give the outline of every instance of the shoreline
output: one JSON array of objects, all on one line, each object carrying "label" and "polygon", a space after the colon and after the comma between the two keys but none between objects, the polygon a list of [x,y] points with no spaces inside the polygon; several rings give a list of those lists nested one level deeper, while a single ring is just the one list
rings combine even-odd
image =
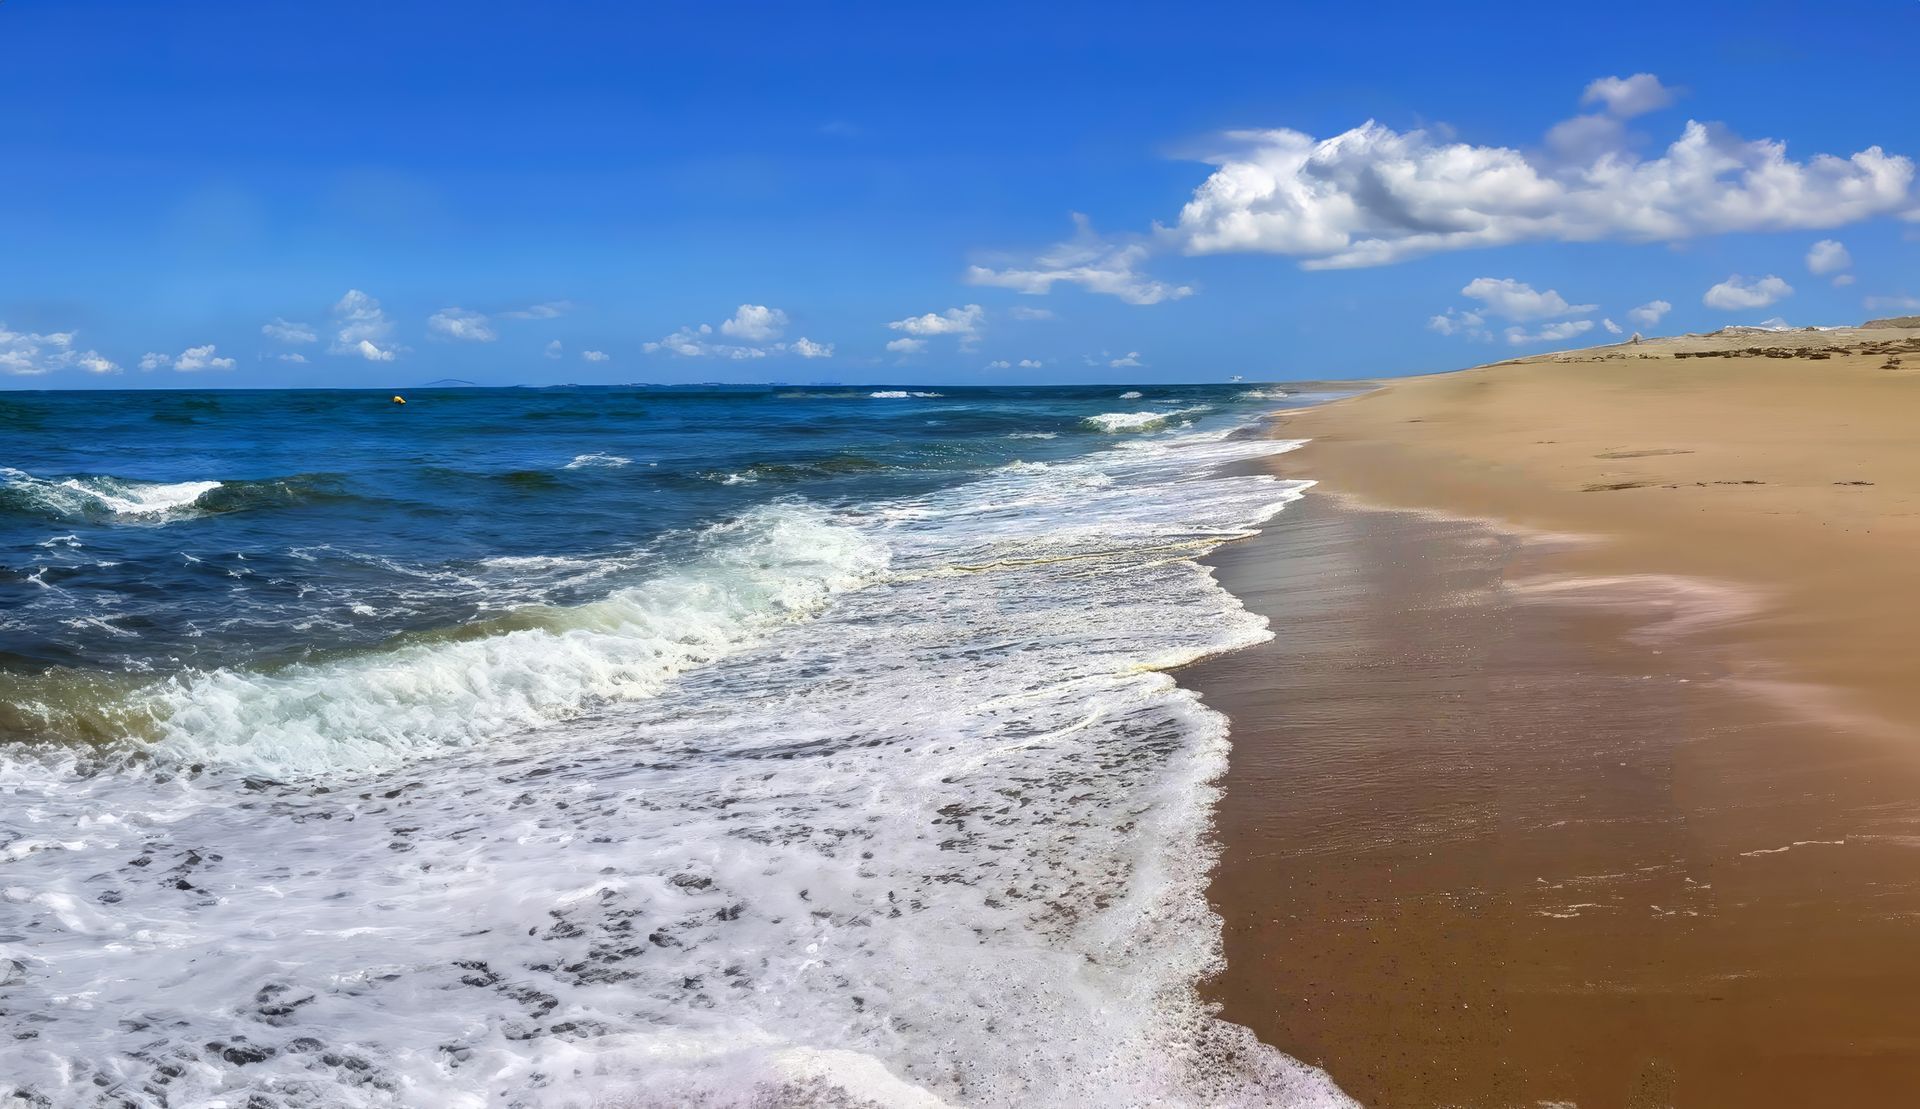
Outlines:
[{"label": "shoreline", "polygon": [[1368,1106],[1571,1104],[1582,1106],[1881,1104],[1920,1084],[1920,1021],[1905,1004],[1920,980],[1910,922],[1920,915],[1910,847],[1920,844],[1920,768],[1915,739],[1901,554],[1920,552],[1920,529],[1903,513],[1920,467],[1889,430],[1920,411],[1920,384],[1881,368],[1884,353],[1703,357],[1695,337],[1403,380],[1356,398],[1278,415],[1273,434],[1313,442],[1274,461],[1277,474],[1321,483],[1251,540],[1208,557],[1223,586],[1273,623],[1275,641],[1185,668],[1180,678],[1231,719],[1233,749],[1215,821],[1223,850],[1209,895],[1224,922],[1227,970],[1205,987],[1223,1016],[1329,1076]]}]

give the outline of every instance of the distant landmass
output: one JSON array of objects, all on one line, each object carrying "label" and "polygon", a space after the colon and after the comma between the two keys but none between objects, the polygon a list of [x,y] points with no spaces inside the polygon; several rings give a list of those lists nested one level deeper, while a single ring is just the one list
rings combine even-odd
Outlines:
[{"label": "distant landmass", "polygon": [[444,378],[428,382],[418,388],[479,387],[477,383],[465,379]]}]

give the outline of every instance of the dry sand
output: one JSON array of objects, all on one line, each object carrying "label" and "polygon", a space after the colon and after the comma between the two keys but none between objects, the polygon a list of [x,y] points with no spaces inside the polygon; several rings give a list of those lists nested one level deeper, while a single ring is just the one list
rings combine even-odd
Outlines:
[{"label": "dry sand", "polygon": [[1330,1073],[1370,1106],[1778,1106],[1911,1104],[1920,1094],[1920,600],[1920,330],[1725,334],[1605,348],[1393,383],[1365,396],[1284,417],[1278,433],[1313,441],[1282,461],[1283,472],[1323,482],[1261,537],[1218,556],[1222,581],[1276,623],[1274,644],[1203,663],[1182,676],[1234,719],[1234,751],[1219,819],[1225,850],[1212,893],[1227,923],[1227,972],[1213,987],[1226,1015]]}]

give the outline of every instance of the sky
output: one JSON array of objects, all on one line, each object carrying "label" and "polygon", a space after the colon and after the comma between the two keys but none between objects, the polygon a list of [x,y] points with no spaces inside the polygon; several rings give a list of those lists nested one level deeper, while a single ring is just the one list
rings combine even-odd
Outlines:
[{"label": "sky", "polygon": [[746,381],[969,384],[1354,378],[1432,371],[1541,351],[1738,324],[1830,325],[1920,311],[1920,132],[1908,46],[1920,33],[1919,3],[1401,4],[775,4],[130,2],[0,0],[0,388],[409,387],[449,378],[488,384]]}]

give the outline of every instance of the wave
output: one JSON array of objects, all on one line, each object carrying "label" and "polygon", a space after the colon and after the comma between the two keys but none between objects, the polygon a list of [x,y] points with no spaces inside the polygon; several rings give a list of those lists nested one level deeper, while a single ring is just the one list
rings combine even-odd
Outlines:
[{"label": "wave", "polygon": [[[841,518],[798,503],[761,509],[701,536],[699,554],[636,588],[577,609],[537,609],[361,658],[264,674],[196,675],[174,688],[200,716],[167,718],[222,745],[169,734],[148,748],[167,763],[204,762],[202,774],[72,773],[66,767],[0,759],[16,930],[75,957],[27,961],[5,985],[11,1007],[45,1015],[9,1081],[56,1104],[90,1103],[100,1089],[159,1089],[178,1104],[263,1093],[294,1104],[387,1105],[403,1092],[449,1103],[848,1106],[1347,1105],[1331,1081],[1215,1018],[1195,987],[1220,966],[1220,926],[1204,896],[1215,853],[1210,818],[1227,755],[1227,723],[1166,670],[1271,634],[1195,560],[1252,529],[1304,488],[1240,465],[1293,444],[1171,433],[865,506]],[[297,789],[246,775],[288,773],[247,744],[298,752],[314,778]],[[518,728],[523,720],[567,722],[490,744],[473,724]],[[417,752],[441,751],[431,766],[366,777]],[[364,747],[329,747],[334,734],[362,734]]]},{"label": "wave", "polygon": [[562,468],[570,470],[588,468],[615,468],[631,465],[632,459],[608,453],[594,452],[577,455]]},{"label": "wave", "polygon": [[1019,440],[1031,439],[1038,440],[1057,439],[1058,432],[1044,431],[1046,432],[1011,432],[1006,434],[1005,438]]},{"label": "wave", "polygon": [[1209,406],[1202,405],[1171,411],[1144,411],[1125,413],[1104,413],[1088,417],[1082,422],[1087,426],[1104,433],[1138,432],[1157,431],[1171,426],[1174,421],[1200,414],[1210,410]]},{"label": "wave", "polygon": [[857,454],[840,454],[818,459],[790,462],[755,462],[733,471],[711,471],[698,475],[706,480],[726,485],[738,485],[762,481],[777,482],[797,482],[870,473],[890,468],[888,464]]},{"label": "wave", "polygon": [[943,393],[926,391],[882,390],[871,392],[869,396],[876,399],[936,398],[943,397]]},{"label": "wave", "polygon": [[1131,390],[1118,395],[1120,399],[1141,399],[1143,395],[1140,391]]},{"label": "wave", "polygon": [[1286,391],[1278,388],[1256,388],[1242,391],[1236,394],[1236,400],[1283,399],[1292,395]]},{"label": "wave", "polygon": [[583,606],[527,609],[479,626],[418,638],[384,650],[274,671],[218,670],[177,677],[140,695],[140,708],[155,720],[149,755],[179,765],[217,764],[284,778],[366,773],[510,732],[538,728],[572,716],[593,704],[649,697],[676,675],[724,656],[772,626],[812,615],[835,593],[854,587],[886,564],[886,549],[810,508],[785,504],[756,510],[736,521],[709,528],[697,538],[701,554],[686,565]]},{"label": "wave", "polygon": [[156,482],[101,475],[77,475],[45,479],[13,468],[0,468],[0,511],[62,521],[119,522],[162,522],[204,514],[224,513],[342,495],[340,481],[331,474],[308,474],[261,480]]}]

